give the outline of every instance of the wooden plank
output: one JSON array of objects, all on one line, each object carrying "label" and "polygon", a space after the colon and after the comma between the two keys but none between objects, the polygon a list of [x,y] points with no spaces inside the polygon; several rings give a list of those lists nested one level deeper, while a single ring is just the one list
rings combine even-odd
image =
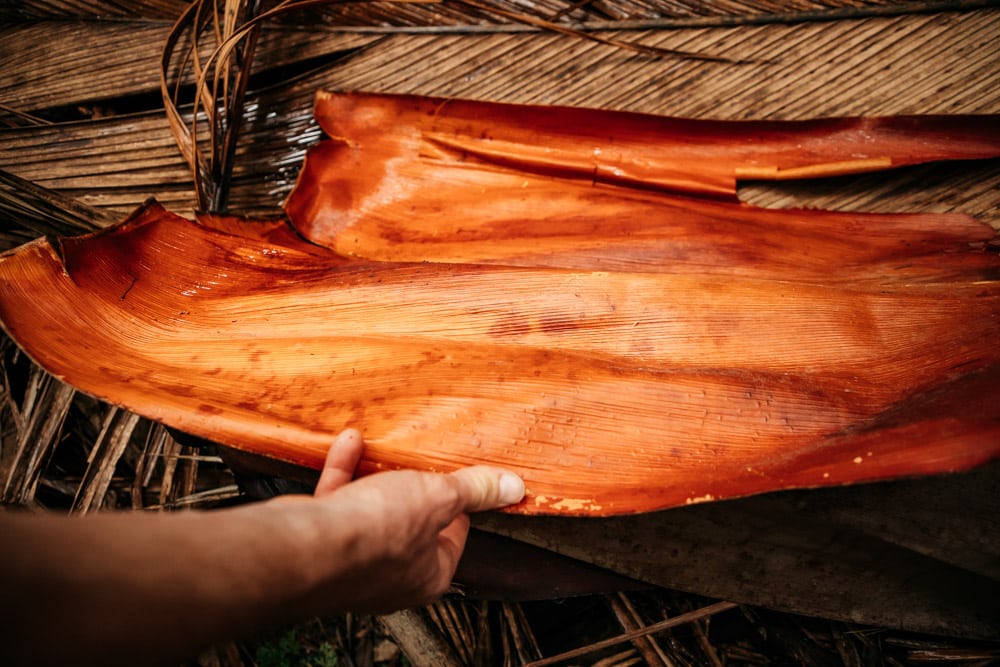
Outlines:
[{"label": "wooden plank", "polygon": [[455,653],[441,637],[434,627],[425,617],[420,610],[402,610],[391,614],[379,616],[378,621],[393,638],[413,664],[423,666],[459,667],[463,664]]}]

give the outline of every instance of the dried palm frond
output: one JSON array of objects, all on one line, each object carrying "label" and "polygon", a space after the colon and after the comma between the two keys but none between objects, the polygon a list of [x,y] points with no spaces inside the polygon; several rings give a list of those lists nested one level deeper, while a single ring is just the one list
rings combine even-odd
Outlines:
[{"label": "dried palm frond", "polygon": [[[0,216],[8,221],[5,230],[10,234],[16,224],[32,239],[43,235],[68,236],[86,233],[116,223],[116,216],[39,186],[0,169]],[[4,244],[5,249],[11,245]]]},{"label": "dried palm frond", "polygon": [[189,3],[185,0],[136,0],[126,3],[118,2],[114,0],[23,0],[18,2],[3,3],[0,7],[0,17],[10,21],[24,21],[80,19],[100,19],[119,20],[137,18],[149,21],[156,20],[173,20]]},{"label": "dried palm frond", "polygon": [[[227,0],[220,6],[216,0],[200,0],[191,4],[174,25],[166,41],[161,60],[161,90],[168,121],[181,152],[190,167],[200,208],[207,211],[224,211],[226,207],[239,127],[242,119],[244,98],[259,31],[263,23],[284,15],[319,6],[364,1],[360,0],[285,0],[264,11],[257,0]],[[734,62],[728,58],[644,44],[595,34],[543,19],[534,15],[475,0],[390,0],[398,4],[454,3],[471,7],[527,25],[654,57],[676,57],[724,63]],[[192,117],[186,120],[180,110],[179,85],[189,67],[193,73],[195,82]],[[214,35],[215,50],[203,63],[198,44],[206,33]],[[204,152],[199,143],[199,132],[208,134],[208,150]],[[191,47],[178,53],[178,47],[185,35]]]},{"label": "dried palm frond", "polygon": [[[256,0],[226,0],[222,5],[213,0],[192,3],[175,23],[164,47],[161,65],[161,89],[168,120],[185,160],[190,166],[199,205],[203,210],[219,210],[224,208],[228,197],[228,183],[232,173],[236,138],[242,118],[244,99],[257,40],[257,30],[253,26],[237,32],[238,27],[250,23],[260,7]],[[179,85],[188,66],[192,69],[195,85],[192,120],[187,123],[179,110]],[[214,42],[220,46],[209,58],[209,63],[203,63],[198,43],[205,33],[214,34]],[[205,122],[210,139],[210,149],[207,157],[203,155],[198,143],[198,122]],[[180,62],[175,62],[175,48],[186,33],[191,46],[180,54]],[[178,75],[172,85],[167,79],[174,69]],[[208,80],[208,72],[214,72],[213,79]]]}]

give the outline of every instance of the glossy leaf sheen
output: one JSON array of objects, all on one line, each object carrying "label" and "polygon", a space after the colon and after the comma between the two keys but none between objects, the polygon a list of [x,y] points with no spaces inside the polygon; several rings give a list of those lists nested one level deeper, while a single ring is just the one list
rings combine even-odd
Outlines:
[{"label": "glossy leaf sheen", "polygon": [[[518,512],[602,515],[643,511],[791,487],[817,486],[964,469],[1000,455],[1000,260],[983,246],[993,232],[966,216],[857,214],[758,210],[734,201],[734,169],[777,166],[778,171],[851,162],[858,168],[999,153],[988,119],[897,119],[779,124],[698,123],[612,113],[378,96],[321,96],[317,115],[336,139],[314,148],[288,210],[304,240],[282,221],[256,222],[212,215],[191,223],[151,203],[117,228],[53,245],[39,240],[0,260],[0,314],[8,331],[39,362],[68,383],[192,433],[257,453],[317,468],[333,435],[348,425],[362,429],[368,441],[362,471],[409,466],[440,471],[481,462],[512,467],[525,477],[529,494]],[[619,157],[596,171],[628,178],[592,178],[594,145]],[[747,148],[748,137],[766,138],[763,147]]]},{"label": "glossy leaf sheen", "polygon": [[966,216],[889,215],[763,210],[737,203],[735,186],[739,173],[770,178],[808,177],[861,172],[943,159],[972,159],[1000,155],[1000,124],[995,117],[908,117],[771,122],[704,121],[581,109],[457,101],[400,95],[318,93],[315,116],[332,140],[313,146],[286,209],[294,224],[306,237],[346,255],[388,261],[490,262],[510,265],[663,272],[706,272],[789,279],[853,280],[863,276],[899,275],[901,264],[930,264],[935,273],[946,267],[937,256],[943,251],[966,250],[970,241],[991,239],[993,231]]}]

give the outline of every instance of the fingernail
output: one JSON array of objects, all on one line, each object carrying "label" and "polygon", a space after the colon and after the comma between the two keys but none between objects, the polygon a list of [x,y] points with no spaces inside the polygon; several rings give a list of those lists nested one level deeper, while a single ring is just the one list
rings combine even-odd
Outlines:
[{"label": "fingernail", "polygon": [[508,505],[515,504],[521,501],[525,494],[525,486],[523,480],[518,476],[511,473],[505,473],[500,476],[498,485],[499,491],[499,502]]}]

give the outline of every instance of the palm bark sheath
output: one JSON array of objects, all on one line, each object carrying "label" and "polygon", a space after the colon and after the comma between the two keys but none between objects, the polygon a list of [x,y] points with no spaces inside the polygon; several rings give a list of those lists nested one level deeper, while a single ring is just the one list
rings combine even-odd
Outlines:
[{"label": "palm bark sheath", "polygon": [[191,222],[150,201],[119,225],[88,236],[31,242],[0,259],[0,316],[7,331],[32,358],[59,378],[91,394],[185,431],[252,453],[318,469],[334,435],[349,425],[363,430],[367,443],[361,473],[404,467],[443,471],[481,462],[512,468],[525,478],[529,494],[513,513],[603,515],[639,512],[788,488],[821,486],[968,469],[1000,455],[1000,264],[992,228],[961,214],[895,214],[759,209],[737,201],[737,179],[809,178],[883,169],[935,160],[1000,156],[1000,125],[995,117],[909,117],[781,122],[694,121],[615,112],[380,95],[319,93],[315,113],[330,138],[312,148],[286,207],[288,221],[205,214]]}]

